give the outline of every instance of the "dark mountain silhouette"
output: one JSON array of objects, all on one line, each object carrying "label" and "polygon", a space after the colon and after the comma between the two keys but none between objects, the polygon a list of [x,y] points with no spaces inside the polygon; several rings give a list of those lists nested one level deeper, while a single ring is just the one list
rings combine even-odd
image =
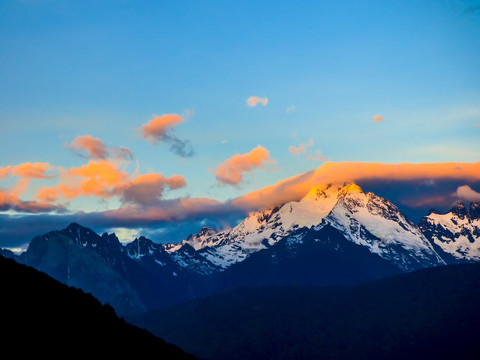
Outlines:
[{"label": "dark mountain silhouette", "polygon": [[[135,314],[183,302],[194,297],[200,275],[196,272],[182,267],[176,263],[160,244],[156,244],[142,236],[123,247],[114,233],[99,235],[92,230],[73,222],[66,228],[60,231],[53,231],[34,238],[25,252],[18,257],[5,251],[6,257],[12,257],[19,262],[33,267],[48,274],[55,279],[65,284],[79,288],[93,295],[103,303],[110,303],[121,316]],[[194,259],[200,255],[192,254]]]},{"label": "dark mountain silhouette", "polygon": [[110,306],[100,304],[94,297],[79,290],[62,284],[43,273],[0,256],[0,273],[2,277],[0,302],[1,312],[0,316],[2,352],[8,351],[11,357],[22,358],[45,358],[52,359],[87,358],[178,359],[195,359],[173,345],[168,344],[144,330],[128,324],[123,320],[118,318]]},{"label": "dark mountain silhouette", "polygon": [[432,359],[480,359],[478,340],[480,333],[480,263],[445,266],[422,270],[385,279],[364,285],[346,288],[333,287],[311,288],[292,287],[244,288],[211,297],[195,300],[182,305],[147,314],[141,318],[131,319],[156,334],[200,357],[212,359]]},{"label": "dark mountain silhouette", "polygon": [[217,289],[232,289],[239,287],[289,286],[311,286],[354,285],[402,273],[400,269],[390,262],[369,251],[365,246],[358,245],[346,239],[344,235],[330,225],[326,225],[320,229],[310,228],[303,228],[279,241],[273,246],[253,254],[245,260],[229,268],[218,276]]}]

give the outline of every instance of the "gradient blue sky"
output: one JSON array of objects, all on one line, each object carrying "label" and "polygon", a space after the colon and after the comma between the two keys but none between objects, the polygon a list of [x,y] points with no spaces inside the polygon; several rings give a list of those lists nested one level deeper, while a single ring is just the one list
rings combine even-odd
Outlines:
[{"label": "gradient blue sky", "polygon": [[[328,161],[360,161],[389,163],[458,162],[477,162],[480,154],[480,1],[94,1],[14,0],[0,2],[0,167],[28,162],[46,162],[67,168],[87,163],[64,146],[79,135],[91,135],[109,146],[125,146],[134,152],[135,160],[127,166],[132,173],[138,160],[140,173],[154,172],[169,176],[179,174],[185,177],[188,187],[164,193],[166,199],[185,196],[213,198],[222,202],[294,175],[317,168],[323,163],[290,153],[288,148],[313,139],[312,153],[318,149]],[[183,159],[170,152],[166,144],[153,145],[141,138],[137,129],[156,115],[180,114],[193,113],[174,129],[177,137],[190,141],[196,154]],[[265,147],[276,164],[244,175],[246,180],[237,186],[220,186],[210,170],[234,155],[247,153],[258,145]],[[118,199],[78,198],[69,205],[71,210],[99,211],[119,207]],[[247,107],[246,101],[249,96],[268,97],[268,106]],[[32,181],[24,200],[33,196],[36,187],[55,182],[51,180]],[[0,180],[0,187],[11,186],[12,179]],[[380,115],[385,121],[373,122],[375,115]]]}]

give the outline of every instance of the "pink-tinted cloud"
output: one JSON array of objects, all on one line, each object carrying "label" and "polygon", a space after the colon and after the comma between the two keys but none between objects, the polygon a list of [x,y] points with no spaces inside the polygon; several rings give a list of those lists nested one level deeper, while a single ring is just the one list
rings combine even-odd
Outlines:
[{"label": "pink-tinted cloud", "polygon": [[315,154],[307,154],[306,157],[308,160],[317,161],[323,161],[328,160],[322,155],[321,151],[317,150],[313,153]]},{"label": "pink-tinted cloud", "polygon": [[165,177],[160,174],[147,174],[139,176],[122,188],[117,189],[122,193],[121,198],[124,203],[129,203],[138,204],[144,206],[151,205],[159,202],[166,188],[173,189],[177,189],[186,186],[186,182],[184,177],[180,175],[174,175],[170,177]]},{"label": "pink-tinted cloud", "polygon": [[308,148],[313,146],[314,144],[313,139],[309,138],[308,143],[302,144],[304,143],[300,143],[298,147],[293,146],[289,146],[289,148],[288,148],[291,153],[297,156],[301,155],[301,154],[306,152]]},{"label": "pink-tinted cloud", "polygon": [[242,182],[244,173],[249,173],[256,169],[266,167],[266,166],[275,162],[274,160],[270,158],[268,150],[259,145],[248,153],[242,154],[237,154],[227,160],[223,163],[218,165],[216,169],[212,171],[220,184],[227,185],[236,185]]},{"label": "pink-tinted cloud", "polygon": [[81,136],[78,136],[67,146],[78,155],[85,158],[95,160],[104,160],[111,158],[118,160],[123,160],[128,161],[133,159],[133,154],[128,148],[121,146],[118,148],[112,147],[110,152],[108,148],[104,143],[104,142],[97,138],[94,138],[90,135],[85,135]]},{"label": "pink-tinted cloud", "polygon": [[0,178],[4,178],[8,176],[17,176],[27,178],[45,179],[54,177],[56,175],[50,175],[46,173],[56,168],[54,166],[48,163],[39,162],[33,163],[27,162],[19,165],[11,166],[0,168]]},{"label": "pink-tinted cloud", "polygon": [[379,115],[375,115],[373,119],[374,122],[380,122],[384,121],[384,118]]},{"label": "pink-tinted cloud", "polygon": [[265,107],[268,103],[268,99],[267,97],[263,98],[255,96],[252,96],[248,98],[246,102],[248,107],[254,107],[259,104],[261,104]]},{"label": "pink-tinted cloud", "polygon": [[[179,124],[185,121],[183,117],[177,114],[167,114],[160,116],[156,116],[146,124],[145,124],[140,128],[142,137],[146,140],[154,144],[158,144],[160,142],[168,143],[170,151],[182,157],[192,157],[194,154],[191,144],[188,140],[181,140],[173,133],[173,129]],[[194,112],[191,110],[186,110],[186,116],[191,116]]]},{"label": "pink-tinted cloud", "polygon": [[467,185],[462,185],[464,186],[459,186],[456,191],[453,195],[457,198],[461,200],[473,202],[477,202],[480,201],[480,193],[474,190],[469,186]]},{"label": "pink-tinted cloud", "polygon": [[94,159],[105,159],[108,157],[109,153],[107,146],[98,138],[94,138],[90,135],[85,135],[83,136],[77,136],[72,142],[69,146],[69,148],[79,155],[87,158]]}]

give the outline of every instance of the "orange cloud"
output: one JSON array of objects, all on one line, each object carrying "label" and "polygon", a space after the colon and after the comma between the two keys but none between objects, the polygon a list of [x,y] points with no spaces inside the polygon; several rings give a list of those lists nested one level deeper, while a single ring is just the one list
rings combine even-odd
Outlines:
[{"label": "orange cloud", "polygon": [[146,139],[146,140],[155,144],[160,141],[165,140],[169,138],[168,132],[177,125],[185,121],[180,115],[176,114],[166,114],[161,116],[156,116],[146,124],[141,127],[142,137]]},{"label": "orange cloud", "polygon": [[275,162],[274,160],[269,157],[269,153],[267,149],[259,145],[249,153],[241,154],[237,154],[227,160],[223,163],[218,165],[216,169],[212,171],[220,184],[229,185],[235,185],[241,183],[243,179],[243,173],[250,172],[257,168],[261,168]]},{"label": "orange cloud", "polygon": [[20,199],[20,195],[26,191],[28,187],[29,179],[24,177],[23,179],[19,180],[15,185],[8,189],[0,189],[0,211],[14,210],[14,211],[34,213],[50,211],[57,211],[64,210],[63,206],[52,205],[44,202],[30,201],[24,201]]},{"label": "orange cloud", "polygon": [[[94,138],[90,135],[86,135],[84,136],[77,136],[72,142],[69,146],[69,148],[78,154],[85,157],[93,159],[105,159],[108,157],[109,153],[107,146],[98,138]],[[87,152],[88,156],[84,156],[82,152]]]},{"label": "orange cloud", "polygon": [[0,178],[3,178],[7,176],[17,176],[25,178],[31,178],[42,179],[51,178],[56,175],[47,175],[46,173],[56,168],[48,163],[37,162],[35,163],[26,162],[19,165],[11,166],[0,168]]},{"label": "orange cloud", "polygon": [[71,200],[81,196],[91,196],[104,199],[119,196],[124,203],[133,203],[141,205],[149,205],[159,200],[166,188],[175,189],[186,186],[186,182],[183,176],[177,175],[166,177],[160,174],[148,174],[136,176],[132,179],[129,173],[118,168],[118,164],[107,160],[91,160],[88,164],[62,171],[61,182],[57,186],[41,188],[37,192],[36,198],[41,202],[52,203],[63,200]]},{"label": "orange cloud", "polygon": [[315,170],[283,180],[274,185],[252,192],[233,200],[232,205],[245,209],[265,209],[302,198],[313,186],[322,184],[352,182],[364,180],[406,180],[424,180],[449,179],[471,181],[480,181],[480,162],[474,163],[455,163],[393,164],[350,162],[327,162]]},{"label": "orange cloud", "polygon": [[384,117],[383,119],[380,115],[375,115],[373,119],[374,122],[380,122],[384,121]]},{"label": "orange cloud", "polygon": [[150,205],[159,201],[166,187],[173,189],[177,189],[186,186],[186,182],[184,177],[180,175],[174,175],[170,177],[165,177],[160,174],[145,174],[137,177],[123,188],[118,190],[122,193],[122,201],[125,203],[133,203],[143,205]]},{"label": "orange cloud", "polygon": [[46,202],[54,202],[62,198],[68,200],[81,196],[94,196],[102,198],[107,198],[114,195],[115,188],[129,182],[129,174],[118,169],[116,165],[106,160],[96,160],[88,162],[88,164],[62,171],[61,182],[58,186],[39,189],[37,193],[37,198]]},{"label": "orange cloud", "polygon": [[310,138],[306,144],[300,143],[298,147],[290,146],[288,148],[291,153],[297,156],[298,156],[301,154],[306,152],[308,148],[314,145],[313,139]]},{"label": "orange cloud", "polygon": [[263,98],[255,96],[252,96],[248,98],[246,102],[248,107],[254,107],[258,104],[263,104],[261,105],[266,106],[268,103],[268,98]]}]

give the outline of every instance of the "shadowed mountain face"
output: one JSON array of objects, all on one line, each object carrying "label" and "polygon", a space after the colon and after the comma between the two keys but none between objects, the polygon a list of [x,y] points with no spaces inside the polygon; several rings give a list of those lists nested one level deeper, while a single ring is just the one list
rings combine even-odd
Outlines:
[{"label": "shadowed mountain face", "polygon": [[[34,238],[31,242],[27,251],[14,259],[44,272],[63,283],[80,288],[92,294],[102,302],[111,304],[120,315],[129,315],[178,303],[192,298],[192,292],[199,276],[196,272],[184,268],[172,260],[172,256],[165,251],[162,245],[156,244],[142,236],[126,246],[122,245],[114,234],[104,234],[100,236],[93,231],[73,222],[65,230],[51,232]],[[196,254],[192,254],[189,259],[195,259]]]},{"label": "shadowed mountain face", "polygon": [[307,286],[354,285],[401,273],[400,269],[390,262],[372,253],[365,247],[347,240],[341,232],[329,225],[325,225],[317,229],[300,229],[268,248],[253,254],[245,260],[229,268],[218,276],[218,288],[223,289],[233,289],[237,287],[254,287],[291,285]]},{"label": "shadowed mountain face", "polygon": [[97,358],[168,359],[195,359],[175,346],[169,344],[145,331],[133,326],[118,318],[111,307],[102,305],[94,297],[79,290],[64,285],[46,275],[31,268],[0,256],[0,273],[2,277],[0,303],[2,311],[1,319],[2,333],[2,351],[8,351],[11,357],[61,359],[72,358]]},{"label": "shadowed mountain face", "polygon": [[151,313],[133,320],[158,335],[201,357],[212,359],[389,359],[480,359],[478,340],[480,333],[480,263],[438,267],[401,275],[357,287],[343,288],[319,288],[275,287],[256,289],[244,288],[212,297],[200,299],[178,306]]}]

